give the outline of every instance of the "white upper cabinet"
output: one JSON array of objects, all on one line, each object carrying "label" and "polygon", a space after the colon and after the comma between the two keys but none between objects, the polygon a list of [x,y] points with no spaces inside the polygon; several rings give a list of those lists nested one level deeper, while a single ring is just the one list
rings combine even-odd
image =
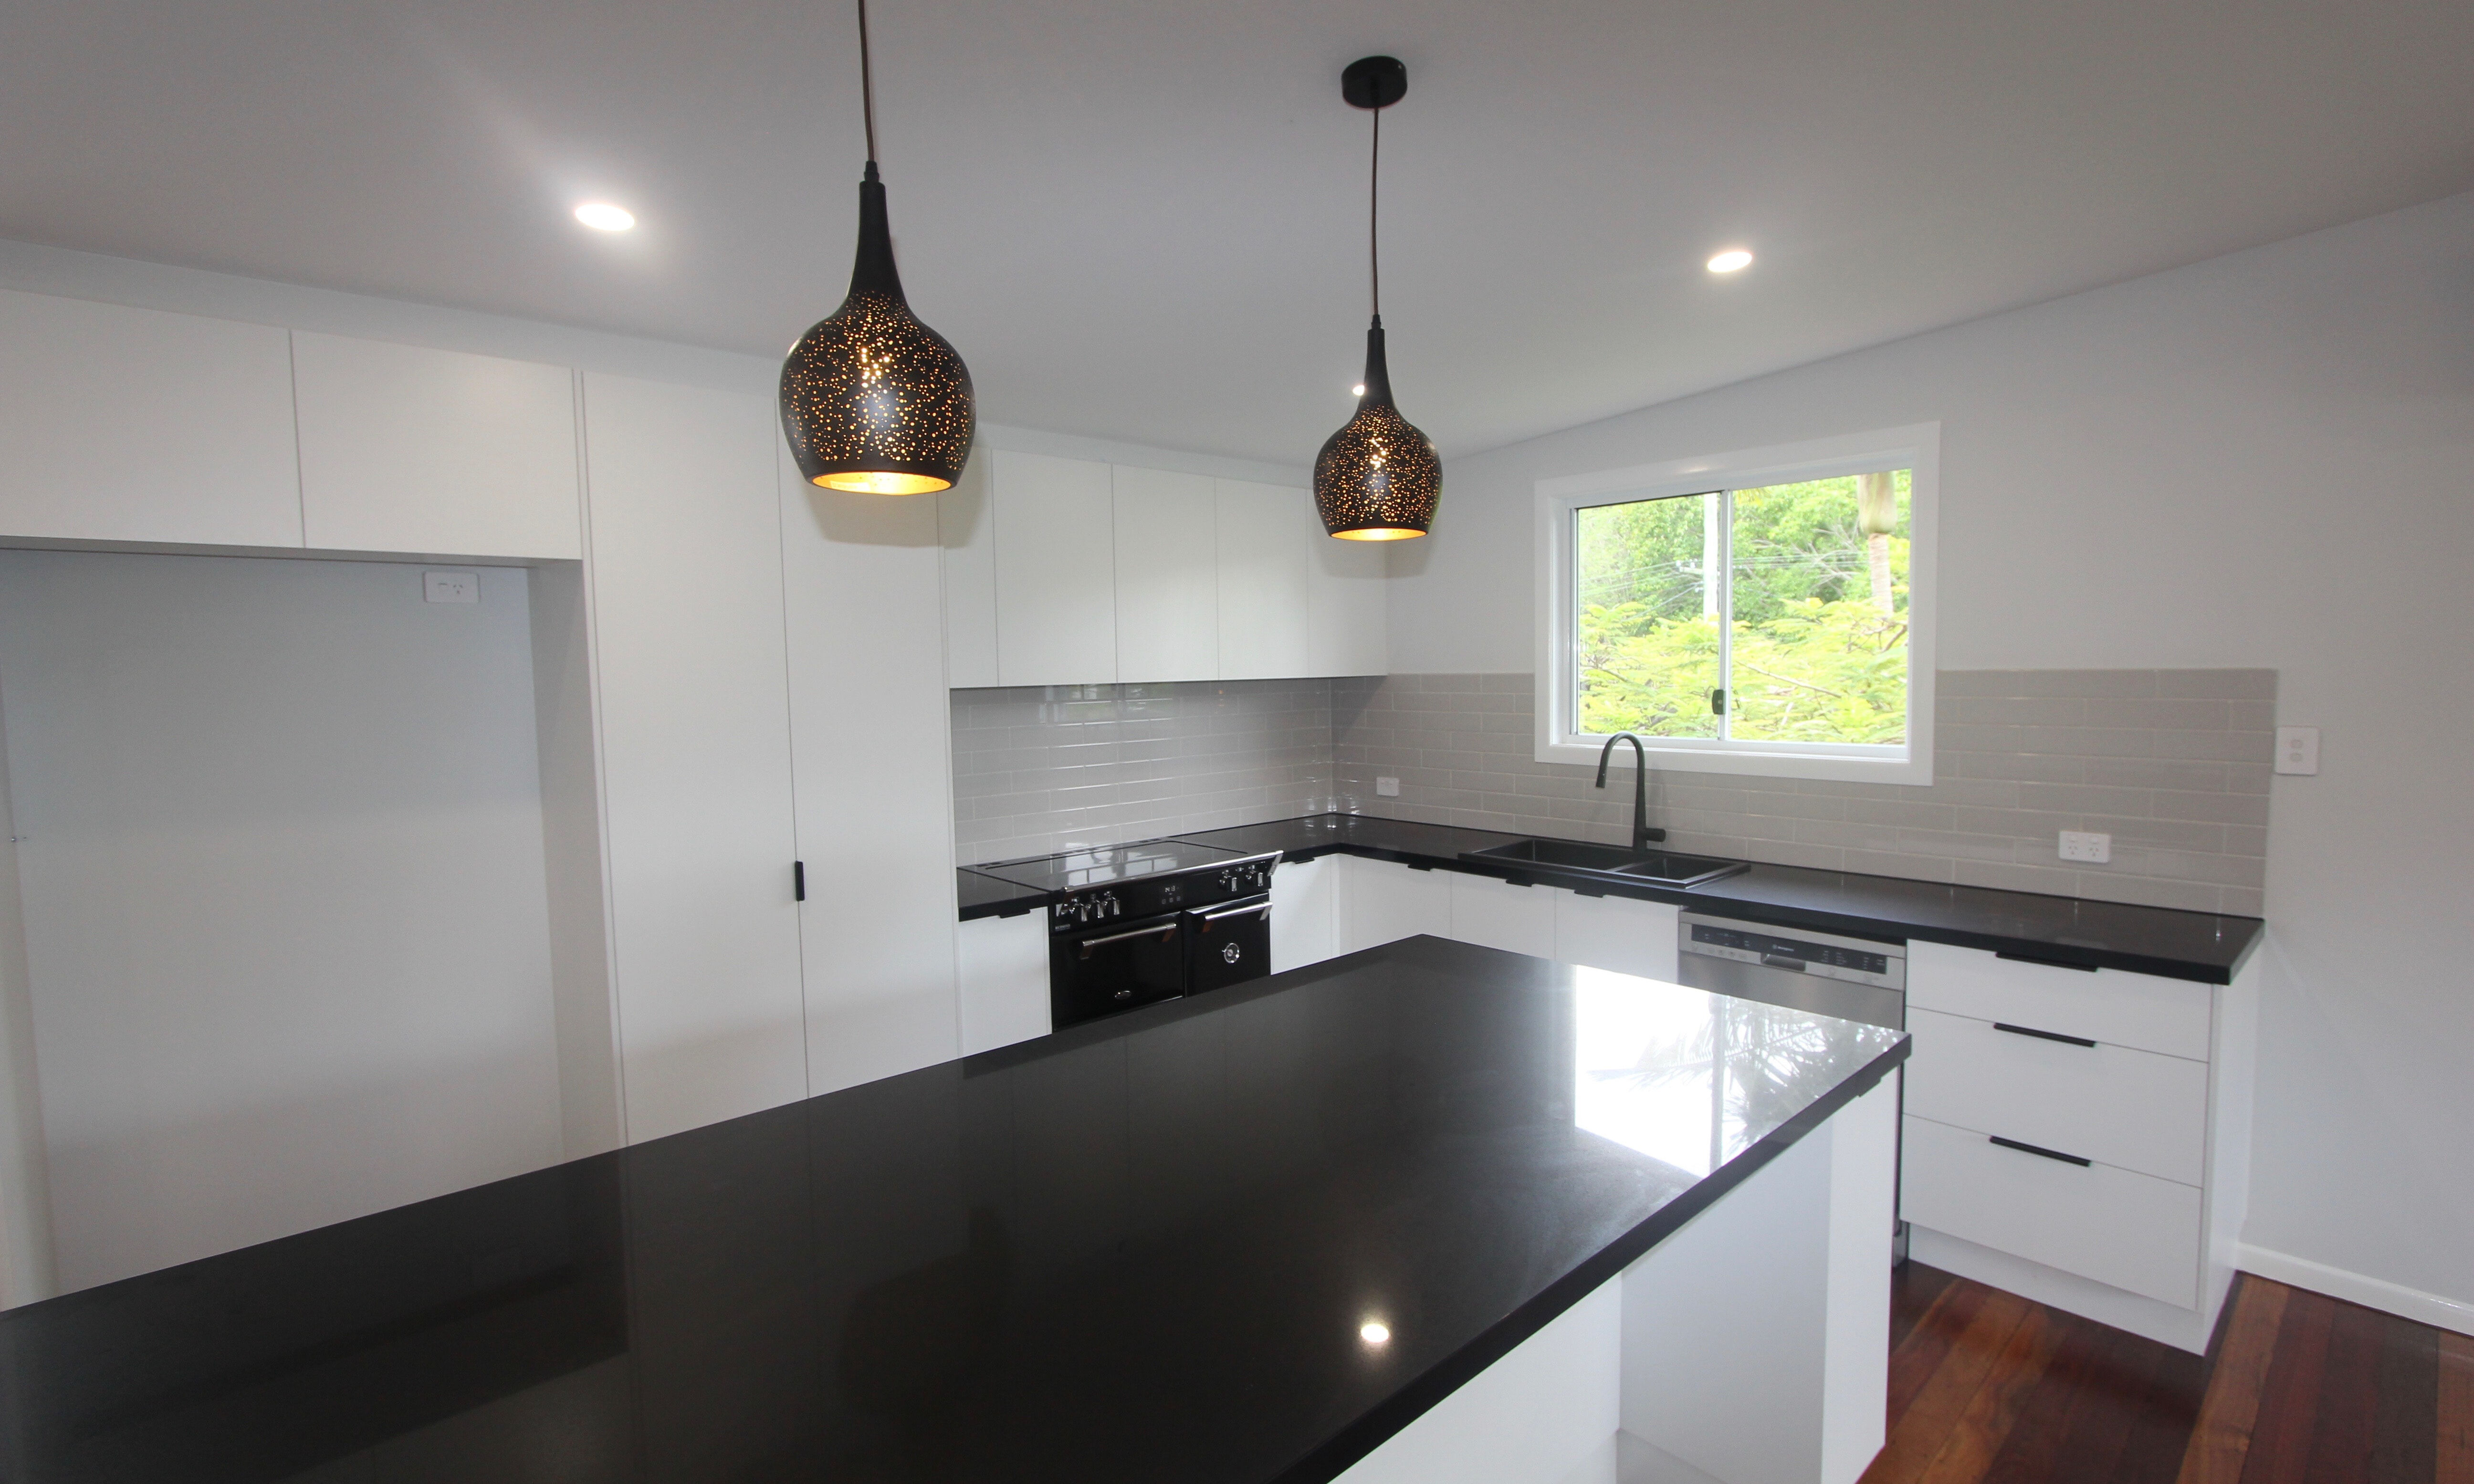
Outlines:
[{"label": "white upper cabinet", "polygon": [[1220,679],[1287,678],[1313,674],[1308,571],[1315,557],[1311,543],[1324,538],[1313,518],[1310,499],[1301,491],[1244,481],[1214,479],[1217,499],[1218,611]]},{"label": "white upper cabinet", "polygon": [[773,445],[781,436],[770,399],[589,375],[584,398],[593,554],[591,595],[598,668],[612,931],[628,1139],[633,1143],[796,1100],[807,1094],[805,1013],[792,865],[795,856],[783,579],[782,504]]},{"label": "white upper cabinet", "polygon": [[0,292],[0,535],[73,540],[280,547],[303,545],[288,335],[279,328],[23,293]]},{"label": "white upper cabinet", "polygon": [[946,684],[956,688],[994,687],[999,684],[994,530],[989,474],[994,455],[982,449],[970,458],[958,482],[934,497],[942,554],[946,644]]},{"label": "white upper cabinet", "polygon": [[948,683],[958,688],[1367,675],[1388,673],[1386,559],[1381,547],[1326,538],[1305,489],[1052,456],[982,450],[957,487],[938,496]]},{"label": "white upper cabinet", "polygon": [[306,546],[322,549],[574,560],[582,556],[572,373],[566,368],[296,330],[292,353],[299,423],[301,518]]},{"label": "white upper cabinet", "polygon": [[1309,675],[1378,675],[1388,673],[1388,615],[1386,597],[1387,544],[1336,540],[1322,533],[1308,498],[1299,491],[1299,502],[1305,506],[1313,554],[1309,569]]},{"label": "white upper cabinet", "polygon": [[1206,476],[1119,466],[1112,468],[1116,604],[1117,678],[1122,681],[1183,681],[1220,678],[1215,482]]},{"label": "white upper cabinet", "polygon": [[822,490],[803,479],[778,436],[789,683],[799,849],[806,867],[807,900],[802,908],[810,1094],[817,1094],[951,1059],[958,1054],[955,882],[939,572],[939,512],[936,500]]},{"label": "white upper cabinet", "polygon": [[988,454],[995,523],[995,580],[999,683],[1007,687],[1105,683],[1117,680],[1113,492],[1110,467],[1104,463],[995,450]]}]

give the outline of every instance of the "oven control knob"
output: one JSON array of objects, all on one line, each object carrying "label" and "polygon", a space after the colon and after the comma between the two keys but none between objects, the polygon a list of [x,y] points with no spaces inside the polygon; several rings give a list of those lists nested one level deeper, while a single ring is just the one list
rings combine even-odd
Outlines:
[{"label": "oven control knob", "polygon": [[1120,1001],[1131,998],[1134,991],[1129,988],[1118,990],[1114,992],[1113,998]]}]

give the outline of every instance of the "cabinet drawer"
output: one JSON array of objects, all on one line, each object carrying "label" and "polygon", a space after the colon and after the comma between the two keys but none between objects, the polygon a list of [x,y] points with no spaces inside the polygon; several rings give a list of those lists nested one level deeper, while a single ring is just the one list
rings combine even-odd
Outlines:
[{"label": "cabinet drawer", "polygon": [[1927,1228],[2181,1307],[2197,1306],[2202,1193],[2197,1188],[2100,1163],[2080,1166],[1998,1146],[1985,1136],[1910,1114],[1904,1120],[1901,1215]]},{"label": "cabinet drawer", "polygon": [[2208,985],[2110,969],[2084,971],[1998,958],[1989,952],[1914,940],[1909,946],[1909,1005],[1986,1021],[2016,1024],[2201,1061],[2210,1057],[2212,989]]},{"label": "cabinet drawer", "polygon": [[2203,1182],[2208,1067],[2202,1062],[2103,1043],[2090,1047],[2000,1031],[1990,1022],[1911,1008],[1907,1026],[1915,1043],[1905,1081],[1907,1110],[1929,1120],[1983,1133],[2009,1137],[2193,1186]]}]

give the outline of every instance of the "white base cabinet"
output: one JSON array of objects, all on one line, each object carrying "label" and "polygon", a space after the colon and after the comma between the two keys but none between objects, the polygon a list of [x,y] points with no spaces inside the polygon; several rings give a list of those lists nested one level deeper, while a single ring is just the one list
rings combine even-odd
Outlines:
[{"label": "white base cabinet", "polygon": [[1555,937],[1553,957],[1559,961],[1672,983],[1678,979],[1677,943],[1679,909],[1666,903],[1613,896],[1589,896],[1572,891],[1559,891],[1555,897]]},{"label": "white base cabinet", "polygon": [[1337,940],[1338,886],[1342,858],[1327,856],[1306,861],[1283,861],[1275,866],[1272,883],[1271,972],[1277,973],[1318,962],[1335,956]]},{"label": "white base cabinet", "polygon": [[967,1056],[1050,1034],[1053,1029],[1049,985],[1049,936],[1044,912],[1034,912],[1008,917],[985,917],[961,923],[958,940],[958,963],[960,987],[960,1051]]},{"label": "white base cabinet", "polygon": [[1452,937],[1452,872],[1416,869],[1402,864],[1352,856],[1327,857],[1341,867],[1336,901],[1335,951],[1344,955],[1419,935]]},{"label": "white base cabinet", "polygon": [[1909,1020],[1916,1046],[1907,1068],[1903,1213],[1914,1229],[1910,1251],[1924,1261],[2195,1352],[2204,1350],[2231,1279],[2233,1252],[2246,1202],[2258,972],[2255,963],[2223,987],[2109,969],[2088,971],[2008,959],[1979,950],[1918,941],[1909,943]]},{"label": "white base cabinet", "polygon": [[1451,913],[1448,936],[1460,941],[1540,958],[1556,958],[1556,897],[1564,894],[1560,888],[1517,886],[1496,878],[1448,872]]},{"label": "white base cabinet", "polygon": [[1564,888],[1516,886],[1500,879],[1441,869],[1421,870],[1393,862],[1334,854],[1309,862],[1282,862],[1273,879],[1273,967],[1275,972],[1421,934],[1666,982],[1676,980],[1677,909],[1669,904],[1630,898],[1585,896]]}]

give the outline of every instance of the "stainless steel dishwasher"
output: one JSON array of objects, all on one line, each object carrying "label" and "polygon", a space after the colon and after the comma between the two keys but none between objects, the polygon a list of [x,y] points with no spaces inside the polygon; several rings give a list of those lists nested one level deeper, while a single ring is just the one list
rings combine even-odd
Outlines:
[{"label": "stainless steel dishwasher", "polygon": [[1718,918],[1686,912],[1679,914],[1679,979],[1686,985],[1897,1030],[1904,1031],[1905,943],[1887,942]]},{"label": "stainless steel dishwasher", "polygon": [[[1686,985],[1904,1032],[1906,949],[1904,941],[1884,941],[1757,924],[1686,912],[1679,913],[1679,980]],[[1898,1188],[1894,1185],[1893,1266],[1906,1260],[1906,1225],[1898,1217]],[[1894,1163],[1894,1180],[1903,1176],[1904,1066],[1897,1075],[1900,1149]]]}]

